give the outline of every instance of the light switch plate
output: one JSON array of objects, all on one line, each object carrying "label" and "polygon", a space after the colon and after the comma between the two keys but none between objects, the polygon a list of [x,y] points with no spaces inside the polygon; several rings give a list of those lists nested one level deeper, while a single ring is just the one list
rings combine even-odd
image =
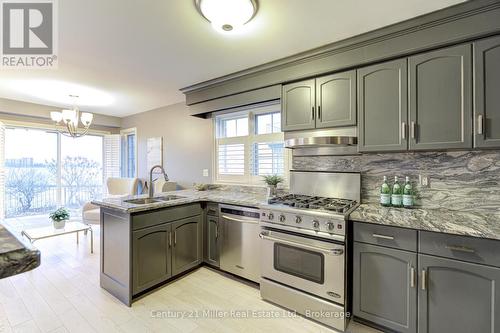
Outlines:
[{"label": "light switch plate", "polygon": [[425,187],[429,187],[429,177],[426,175],[419,175],[419,182],[420,186]]},{"label": "light switch plate", "polygon": [[203,169],[203,175],[204,177],[208,177],[209,175],[209,170],[207,169]]}]

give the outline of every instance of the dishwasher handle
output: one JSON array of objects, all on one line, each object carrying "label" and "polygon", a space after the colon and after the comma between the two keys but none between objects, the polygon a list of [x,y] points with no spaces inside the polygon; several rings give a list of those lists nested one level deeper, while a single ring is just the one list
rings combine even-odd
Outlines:
[{"label": "dishwasher handle", "polygon": [[258,224],[259,222],[259,220],[257,219],[245,219],[237,218],[226,215],[224,215],[220,216],[224,219],[236,222],[249,223],[253,223]]}]

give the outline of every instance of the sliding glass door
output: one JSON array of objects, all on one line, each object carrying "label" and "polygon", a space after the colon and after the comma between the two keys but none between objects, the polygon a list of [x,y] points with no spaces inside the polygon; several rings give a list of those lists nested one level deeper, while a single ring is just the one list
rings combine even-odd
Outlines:
[{"label": "sliding glass door", "polygon": [[73,210],[77,210],[86,202],[102,197],[103,181],[103,136],[89,135],[76,139],[64,136],[56,132],[38,129],[13,127],[7,127],[5,131],[5,218],[41,214],[46,214],[58,207],[64,206]]},{"label": "sliding glass door", "polygon": [[20,128],[6,128],[5,133],[5,213],[6,217],[42,214],[54,209],[58,205],[57,166],[56,168],[58,140],[57,134],[41,130]]}]

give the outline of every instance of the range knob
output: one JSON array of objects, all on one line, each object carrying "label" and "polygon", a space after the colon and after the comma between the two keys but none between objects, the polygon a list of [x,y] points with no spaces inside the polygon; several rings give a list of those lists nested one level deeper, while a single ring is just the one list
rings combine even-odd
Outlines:
[{"label": "range knob", "polygon": [[268,219],[271,220],[275,219],[274,218],[274,214],[273,213],[269,213],[268,215]]},{"label": "range knob", "polygon": [[296,216],[295,221],[298,225],[299,224],[302,222],[302,218],[300,216]]},{"label": "range knob", "polygon": [[333,231],[335,227],[334,223],[330,222],[328,222],[327,225],[327,227],[329,231]]},{"label": "range knob", "polygon": [[317,220],[313,220],[312,222],[313,228],[318,229],[320,225],[319,221]]},{"label": "range knob", "polygon": [[281,222],[285,222],[286,218],[285,215],[280,215],[279,218],[280,223]]}]

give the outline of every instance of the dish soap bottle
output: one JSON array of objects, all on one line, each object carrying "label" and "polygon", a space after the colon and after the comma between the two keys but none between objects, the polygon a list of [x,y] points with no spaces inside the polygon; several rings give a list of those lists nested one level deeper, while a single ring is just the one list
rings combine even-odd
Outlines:
[{"label": "dish soap bottle", "polygon": [[403,189],[403,206],[406,208],[410,208],[414,205],[413,198],[413,189],[412,185],[408,176],[406,176],[405,183],[405,185]]},{"label": "dish soap bottle", "polygon": [[401,207],[402,205],[402,199],[403,190],[401,186],[398,181],[398,177],[396,176],[395,175],[395,180],[393,185],[391,199],[392,206],[397,207]]},{"label": "dish soap bottle", "polygon": [[380,192],[380,204],[383,206],[387,207],[391,205],[391,189],[388,184],[387,182],[387,178],[385,175],[383,178],[383,184],[381,185]]}]

